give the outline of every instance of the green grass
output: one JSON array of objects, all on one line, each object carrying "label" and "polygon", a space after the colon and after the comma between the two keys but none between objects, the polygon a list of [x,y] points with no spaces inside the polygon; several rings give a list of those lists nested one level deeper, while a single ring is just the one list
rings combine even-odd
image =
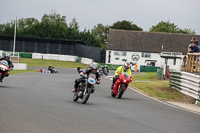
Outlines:
[{"label": "green grass", "polygon": [[[86,67],[87,69],[87,65],[83,64],[79,62],[62,61],[52,60],[44,60],[38,59],[24,58],[20,58],[20,63],[26,63],[28,67],[29,66],[33,66],[44,67],[48,68],[49,64],[50,65],[54,67],[67,68],[77,68],[79,66],[85,69]],[[22,73],[35,72],[41,72],[38,70],[13,70],[9,73],[12,74],[18,74]]]},{"label": "green grass", "polygon": [[12,72],[11,70],[9,74],[13,75],[14,74],[27,73],[31,72],[29,73],[35,72],[39,72],[39,70],[12,70]]},{"label": "green grass", "polygon": [[[147,72],[145,75],[135,75],[133,76],[134,80],[133,81],[130,85],[132,87],[150,96],[163,100],[182,100],[183,98],[183,94],[173,89],[169,88],[169,82],[161,82],[166,80],[159,80],[155,77],[158,75],[154,72],[154,73]],[[147,82],[142,82],[145,81]]]},{"label": "green grass", "polygon": [[141,75],[134,75],[133,77],[133,81],[138,80],[144,80],[147,81],[145,80],[149,81],[156,80],[156,78],[157,74],[154,72],[142,72],[145,74]]},{"label": "green grass", "polygon": [[29,66],[33,66],[48,67],[50,65],[54,67],[67,68],[77,68],[79,66],[83,68],[87,68],[87,65],[83,64],[79,62],[62,61],[52,60],[46,60],[36,59],[24,58],[20,58],[20,63],[26,63],[28,67]]}]

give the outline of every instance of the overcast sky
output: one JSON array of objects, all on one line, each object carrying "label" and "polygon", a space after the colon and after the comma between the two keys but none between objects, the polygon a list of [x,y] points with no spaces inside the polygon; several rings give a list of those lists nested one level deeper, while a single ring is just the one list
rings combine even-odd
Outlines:
[{"label": "overcast sky", "polygon": [[28,18],[32,17],[37,19],[40,21],[44,14],[49,14],[52,10],[56,10],[58,14],[62,16],[66,16],[67,22],[68,24],[74,17],[79,24],[80,30],[87,29],[92,29],[96,25],[100,23],[104,25],[111,25],[115,22],[125,20],[130,21],[140,27],[145,31],[149,31],[152,26],[157,24],[162,21],[173,23],[182,29],[186,28],[195,30],[196,34],[200,35],[200,0],[0,0],[0,24],[9,22],[17,17],[18,19],[23,18]]}]

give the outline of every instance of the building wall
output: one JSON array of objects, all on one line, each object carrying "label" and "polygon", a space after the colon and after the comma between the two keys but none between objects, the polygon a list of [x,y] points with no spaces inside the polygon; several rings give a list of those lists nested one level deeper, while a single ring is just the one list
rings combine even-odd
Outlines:
[{"label": "building wall", "polygon": [[[147,53],[138,52],[130,51],[122,51],[106,50],[106,64],[112,64],[119,65],[123,65],[125,60],[131,63],[132,68],[132,70],[134,65],[137,61],[138,67],[139,70],[140,68],[140,66],[147,66],[151,65],[150,63],[155,61],[155,66],[158,67],[162,67],[165,63],[165,59],[160,57],[160,53],[150,53],[151,56],[149,58]],[[169,69],[181,70],[180,69],[182,64],[182,60],[178,59],[176,59],[176,65],[174,65],[174,60],[172,59],[168,59],[167,64],[168,66],[169,64]],[[145,54],[147,54],[147,57],[145,57]],[[181,57],[183,58],[183,54]],[[110,62],[109,60],[110,57]]]}]

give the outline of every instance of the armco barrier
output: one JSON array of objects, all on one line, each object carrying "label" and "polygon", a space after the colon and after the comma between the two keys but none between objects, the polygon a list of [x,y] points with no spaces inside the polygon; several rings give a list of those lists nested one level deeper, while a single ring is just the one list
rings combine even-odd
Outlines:
[{"label": "armco barrier", "polygon": [[65,61],[69,61],[76,62],[76,61],[78,57],[77,56],[65,55],[51,54],[45,54],[37,53],[33,53],[32,56],[33,59],[39,59],[54,60]]},{"label": "armco barrier", "polygon": [[200,76],[198,75],[197,75],[190,73],[181,71],[181,72],[176,71],[172,70],[170,70],[170,88],[175,89],[183,93],[184,94],[185,94],[194,98],[195,100],[196,98],[196,103],[194,104],[200,105]]},{"label": "armco barrier", "polygon": [[0,52],[0,58],[3,54],[3,51],[1,49]]},{"label": "armco barrier", "polygon": [[44,54],[38,53],[32,53],[32,59],[42,59],[44,57],[42,55]]},{"label": "armco barrier", "polygon": [[93,62],[93,60],[88,58],[82,58],[81,63],[86,64],[92,64]]},{"label": "armco barrier", "polygon": [[13,70],[27,70],[27,64],[21,63],[13,63],[14,67]]},{"label": "armco barrier", "polygon": [[157,69],[157,78],[161,80],[163,79],[162,76],[162,70],[161,69]]}]

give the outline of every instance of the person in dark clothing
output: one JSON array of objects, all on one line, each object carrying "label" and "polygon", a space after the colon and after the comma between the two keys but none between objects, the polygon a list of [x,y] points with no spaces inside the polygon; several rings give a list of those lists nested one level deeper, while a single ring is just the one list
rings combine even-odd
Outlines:
[{"label": "person in dark clothing", "polygon": [[196,41],[192,41],[190,42],[191,46],[191,49],[189,49],[189,53],[191,53],[200,52],[200,47],[194,42]]},{"label": "person in dark clothing", "polygon": [[78,87],[79,83],[84,82],[85,82],[85,78],[88,77],[89,74],[91,73],[96,74],[96,81],[97,79],[96,83],[99,84],[100,84],[101,77],[99,73],[98,71],[97,73],[97,65],[96,64],[92,64],[89,68],[84,71],[83,71],[81,67],[78,67],[77,70],[81,77],[75,80],[75,82],[74,89],[70,91],[75,92]]},{"label": "person in dark clothing", "polygon": [[51,65],[49,65],[48,69],[51,73],[53,68]]},{"label": "person in dark clothing", "polygon": [[[7,71],[9,71],[13,70],[14,65],[13,65],[12,61],[11,61],[9,56],[7,55],[6,55],[2,57],[1,56],[0,61],[4,60],[8,62],[9,70]],[[1,79],[0,77],[0,81],[1,83],[4,77],[8,77],[10,75],[8,74],[10,73],[7,72],[3,73]]]},{"label": "person in dark clothing", "polygon": [[194,37],[193,36],[191,41],[194,41],[195,44],[199,45],[198,40]]},{"label": "person in dark clothing", "polygon": [[197,51],[192,49],[194,49],[194,46],[192,46],[191,42],[193,42],[198,45],[196,46],[199,46],[198,40],[194,37],[193,36],[190,42],[190,45],[188,47],[188,52],[193,51]]}]

